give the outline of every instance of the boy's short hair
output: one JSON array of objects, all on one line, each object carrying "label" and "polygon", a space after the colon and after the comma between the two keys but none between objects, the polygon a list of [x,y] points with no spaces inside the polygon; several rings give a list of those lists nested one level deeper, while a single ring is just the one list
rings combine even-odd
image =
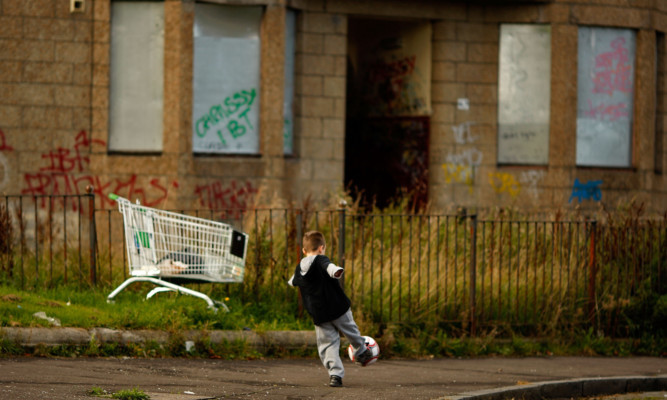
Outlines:
[{"label": "boy's short hair", "polygon": [[317,231],[309,231],[304,234],[303,241],[303,246],[306,251],[315,251],[321,246],[326,244],[324,236],[321,232]]}]

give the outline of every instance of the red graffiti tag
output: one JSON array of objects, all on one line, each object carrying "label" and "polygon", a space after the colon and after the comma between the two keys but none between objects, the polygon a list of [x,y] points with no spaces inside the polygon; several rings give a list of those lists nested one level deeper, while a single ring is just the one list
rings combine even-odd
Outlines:
[{"label": "red graffiti tag", "polygon": [[606,105],[607,104],[602,103],[594,107],[592,103],[591,99],[588,99],[589,110],[584,111],[586,116],[598,119],[607,119],[610,121],[615,121],[622,117],[628,117],[629,115],[626,104],[622,103]]},{"label": "red graffiti tag", "polygon": [[[159,193],[158,197],[153,200],[149,200],[145,190],[137,185],[137,177],[134,173],[127,181],[115,180],[108,185],[113,185],[111,192],[116,194],[120,194],[129,199],[133,200],[138,199],[142,205],[150,207],[161,205],[166,199],[168,195],[168,189],[159,183],[159,179],[155,178],[150,181],[148,189],[154,193]],[[174,181],[170,184],[175,188],[179,187],[178,182]],[[127,193],[127,196],[123,195]],[[153,194],[151,197],[155,197]],[[113,201],[111,204],[115,204]]]},{"label": "red graffiti tag", "polygon": [[241,212],[249,207],[258,190],[247,180],[244,184],[240,184],[232,180],[228,186],[224,186],[222,182],[217,181],[206,185],[197,185],[194,192],[198,197],[199,203],[203,206],[209,209],[220,210],[233,210],[237,212]]},{"label": "red graffiti tag", "polygon": [[398,80],[402,81],[402,79],[411,75],[414,71],[416,60],[416,56],[411,56],[388,62],[379,62],[374,65],[373,66],[370,71],[370,81],[374,83],[382,82],[390,80],[394,83]]},{"label": "red graffiti tag", "polygon": [[[137,183],[137,175],[133,174],[124,180],[117,178],[105,180],[95,175],[84,174],[89,168],[89,157],[80,153],[80,149],[90,149],[93,145],[107,146],[104,141],[96,139],[90,139],[85,131],[80,131],[76,137],[73,149],[59,147],[41,155],[42,159],[47,161],[47,165],[39,168],[39,172],[24,174],[24,187],[22,194],[39,196],[52,195],[79,195],[85,193],[86,187],[92,186],[100,207],[115,206],[115,202],[107,198],[107,193],[114,193],[132,200],[137,199],[144,205],[149,206],[159,205],[167,199],[168,189],[155,178],[150,181],[148,187],[144,188]],[[47,206],[47,197],[40,199],[42,209]],[[76,202],[71,202],[74,212],[79,208]],[[174,181],[170,184],[174,187],[178,187],[178,183]],[[64,204],[64,199],[58,200]]]},{"label": "red graffiti tag", "polygon": [[6,141],[4,133],[1,129],[0,132],[0,151],[11,151],[15,150],[10,146],[6,144]]},{"label": "red graffiti tag", "polygon": [[596,70],[593,78],[594,86],[593,93],[605,93],[612,95],[614,91],[619,91],[629,93],[632,91],[632,81],[630,61],[628,55],[628,50],[624,47],[625,43],[625,38],[619,37],[611,42],[612,51],[599,54],[595,59],[595,64]]}]

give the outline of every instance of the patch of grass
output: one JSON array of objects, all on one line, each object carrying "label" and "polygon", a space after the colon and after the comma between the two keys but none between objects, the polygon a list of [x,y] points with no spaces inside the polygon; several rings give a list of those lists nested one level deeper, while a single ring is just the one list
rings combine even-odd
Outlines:
[{"label": "patch of grass", "polygon": [[629,356],[633,355],[664,356],[667,352],[667,339],[648,335],[640,339],[615,339],[596,333],[591,330],[583,331],[576,330],[538,338],[493,330],[482,333],[476,337],[470,337],[464,334],[454,335],[435,324],[390,324],[374,336],[380,346],[383,358],[401,357],[420,358],[494,356],[572,356],[576,355],[601,356]]},{"label": "patch of grass", "polygon": [[114,399],[125,400],[147,400],[151,398],[145,393],[141,390],[137,388],[127,390],[121,390],[117,392],[113,393],[111,397]]},{"label": "patch of grass", "polygon": [[[56,346],[39,345],[28,348],[0,336],[0,356],[17,356],[27,354],[44,357],[181,357],[227,359],[254,359],[264,357],[317,357],[314,348],[282,348],[276,344],[259,350],[243,340],[213,342],[205,335],[196,341],[193,350],[186,352],[182,332],[188,330],[210,331],[215,330],[251,330],[258,333],[274,330],[313,330],[312,322],[305,314],[299,318],[297,309],[283,308],[281,302],[243,302],[235,298],[228,301],[231,312],[215,312],[207,308],[206,303],[194,297],[172,293],[163,293],[149,300],[144,299],[144,291],[128,290],[119,295],[116,304],[107,304],[105,292],[90,289],[86,290],[65,287],[41,291],[23,291],[0,285],[0,326],[15,326],[22,327],[49,326],[49,322],[32,316],[35,312],[44,311],[48,316],[59,319],[63,326],[86,328],[103,327],[122,330],[145,329],[163,330],[171,333],[169,343],[150,342],[138,343],[101,342],[93,338],[84,345],[65,344]],[[513,331],[509,326],[487,326],[475,337],[469,337],[464,326],[454,324],[444,325],[433,322],[414,322],[383,324],[376,323],[360,310],[355,310],[355,318],[362,332],[379,340],[383,358],[399,357],[412,358],[489,356],[493,355],[513,356],[588,355],[619,356],[639,355],[664,356],[667,352],[667,337],[649,334],[640,337],[620,340],[611,338],[591,329],[585,330],[570,329],[546,335],[535,336]]]},{"label": "patch of grass", "polygon": [[124,400],[147,400],[151,398],[143,391],[137,388],[121,390],[110,394],[105,390],[99,387],[95,386],[90,389],[87,394],[91,396],[103,397],[108,398]]},{"label": "patch of grass", "polygon": [[12,341],[5,338],[0,335],[0,355],[15,356],[22,355],[26,352],[20,345]]},{"label": "patch of grass", "polygon": [[312,322],[305,317],[297,318],[298,311],[274,302],[243,302],[232,298],[227,303],[231,311],[227,313],[221,310],[217,312],[208,308],[206,303],[195,297],[173,293],[163,293],[148,300],[144,298],[149,286],[141,290],[127,290],[118,295],[114,304],[109,304],[106,300],[107,292],[91,289],[82,291],[75,288],[62,287],[54,289],[34,291],[23,291],[12,287],[0,286],[0,326],[24,327],[51,326],[48,321],[33,317],[34,312],[44,311],[47,316],[59,319],[63,327],[78,327],[87,329],[95,327],[104,327],[112,329],[153,329],[174,332],[187,329],[212,330],[241,330],[245,328],[260,332],[270,330],[312,330]]}]

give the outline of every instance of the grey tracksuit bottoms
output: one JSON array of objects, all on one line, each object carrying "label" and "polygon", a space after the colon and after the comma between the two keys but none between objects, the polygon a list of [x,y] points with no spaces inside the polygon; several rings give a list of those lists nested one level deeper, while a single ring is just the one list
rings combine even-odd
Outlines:
[{"label": "grey tracksuit bottoms", "polygon": [[351,310],[349,310],[337,319],[315,326],[318,350],[320,358],[324,366],[328,371],[330,376],[334,375],[344,378],[344,367],[340,355],[340,336],[339,332],[343,334],[351,344],[357,356],[365,350],[364,344],[364,340],[353,318]]}]

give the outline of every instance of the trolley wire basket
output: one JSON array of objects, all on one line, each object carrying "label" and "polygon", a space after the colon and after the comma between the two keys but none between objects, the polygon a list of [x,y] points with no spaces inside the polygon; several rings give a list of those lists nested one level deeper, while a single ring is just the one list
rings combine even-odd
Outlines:
[{"label": "trolley wire basket", "polygon": [[172,290],[198,297],[204,300],[213,308],[219,305],[228,310],[224,303],[212,300],[206,294],[178,285],[191,282],[238,283],[243,281],[247,248],[248,235],[234,229],[229,224],[143,206],[138,203],[134,204],[127,199],[110,193],[110,198],[116,201],[124,220],[125,245],[127,253],[130,278],[125,281],[108,296],[107,300],[111,302],[116,295],[133,282],[150,282],[158,286],[147,295],[147,299],[159,292]]}]

